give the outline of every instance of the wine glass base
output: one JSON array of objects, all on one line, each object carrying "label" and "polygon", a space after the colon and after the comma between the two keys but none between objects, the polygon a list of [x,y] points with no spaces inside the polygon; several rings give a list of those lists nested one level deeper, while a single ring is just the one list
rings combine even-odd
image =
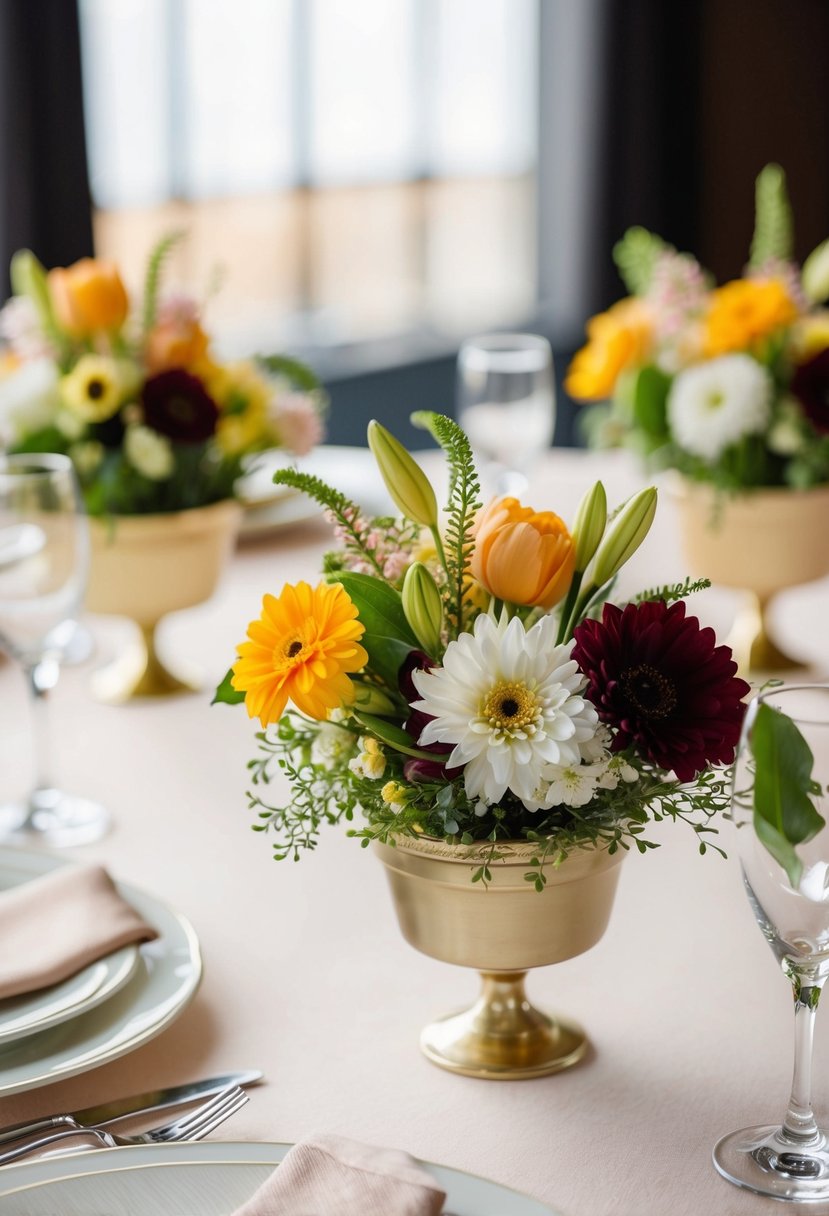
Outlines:
[{"label": "wine glass base", "polygon": [[60,848],[92,843],[105,835],[111,826],[111,813],[101,805],[89,800],[55,790],[39,791],[37,801],[30,804],[22,803],[0,804],[0,845],[37,846]]},{"label": "wine glass base", "polygon": [[794,1202],[816,1202],[829,1199],[829,1137],[822,1131],[816,1143],[802,1146],[785,1136],[780,1125],[767,1125],[742,1129],[725,1136],[713,1148],[713,1163],[721,1175],[734,1184],[763,1195]]}]

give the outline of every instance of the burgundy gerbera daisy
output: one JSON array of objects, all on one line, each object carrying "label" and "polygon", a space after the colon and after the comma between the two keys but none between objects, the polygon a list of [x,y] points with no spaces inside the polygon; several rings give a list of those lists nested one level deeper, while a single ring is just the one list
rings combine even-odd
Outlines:
[{"label": "burgundy gerbera daisy", "polygon": [[586,695],[597,708],[600,719],[614,728],[613,751],[631,747],[656,766],[675,773],[679,781],[689,781],[709,764],[731,763],[738,740],[744,711],[742,701],[750,686],[735,675],[737,668],[729,646],[717,645],[713,629],[701,627],[696,617],[686,617],[684,601],[668,605],[664,600],[653,600],[620,608],[606,603],[601,621],[586,620],[574,631],[575,643],[572,655],[588,680]]},{"label": "burgundy gerbera daisy", "polygon": [[145,423],[174,442],[185,444],[194,444],[206,441],[215,433],[219,412],[217,405],[209,395],[200,379],[181,369],[171,369],[148,378],[144,385],[142,396]]},{"label": "burgundy gerbera daisy", "polygon": [[792,394],[799,400],[807,416],[818,431],[822,433],[829,433],[829,347],[795,369],[790,386]]}]

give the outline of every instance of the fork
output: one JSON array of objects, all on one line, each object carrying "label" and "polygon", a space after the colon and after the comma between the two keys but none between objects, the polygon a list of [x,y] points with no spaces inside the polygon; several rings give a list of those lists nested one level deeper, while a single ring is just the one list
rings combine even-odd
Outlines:
[{"label": "fork", "polygon": [[216,1095],[199,1107],[172,1121],[146,1132],[128,1136],[114,1134],[100,1127],[77,1124],[35,1135],[24,1142],[20,1142],[0,1153],[0,1165],[6,1164],[40,1150],[49,1145],[90,1135],[103,1147],[126,1146],[202,1139],[249,1101],[248,1095],[239,1086],[231,1086]]}]

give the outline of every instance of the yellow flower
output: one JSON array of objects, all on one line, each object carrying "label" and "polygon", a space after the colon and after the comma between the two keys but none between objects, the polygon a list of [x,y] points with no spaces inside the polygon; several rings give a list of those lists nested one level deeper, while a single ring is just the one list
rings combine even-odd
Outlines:
[{"label": "yellow flower", "polygon": [[73,369],[63,377],[60,383],[60,391],[63,402],[73,413],[88,423],[97,423],[107,420],[116,413],[122,400],[124,389],[117,362],[110,358],[87,353],[80,358]]},{"label": "yellow flower", "polygon": [[575,559],[575,547],[565,523],[552,511],[536,512],[511,497],[495,498],[480,515],[476,524],[475,545],[470,565],[470,574],[495,597],[513,604],[551,608],[564,597],[572,581]]},{"label": "yellow flower", "polygon": [[829,310],[820,310],[799,320],[794,327],[791,334],[792,353],[797,363],[807,362],[822,351],[829,347]]},{"label": "yellow flower", "polygon": [[97,332],[118,330],[125,321],[128,310],[128,296],[114,262],[85,258],[66,268],[56,268],[49,272],[47,280],[56,319],[61,328],[74,337],[85,337]]},{"label": "yellow flower", "polygon": [[573,357],[564,382],[565,390],[574,398],[584,400],[602,400],[612,395],[620,373],[633,364],[643,362],[649,353],[652,336],[652,323],[646,306],[637,298],[627,298],[612,306],[607,312],[596,315],[587,322],[588,343]]},{"label": "yellow flower", "polygon": [[365,628],[357,618],[357,609],[341,584],[321,583],[314,589],[304,582],[285,586],[279,598],[265,594],[260,618],[248,625],[248,640],[237,647],[238,659],[233,668],[232,687],[245,693],[245,704],[250,717],[258,717],[263,727],[280,719],[289,698],[300,711],[317,720],[326,720],[329,711],[351,701],[353,692],[349,674],[359,671],[368,661],[367,653],[359,643]]},{"label": "yellow flower", "polygon": [[212,365],[203,377],[206,387],[221,410],[216,433],[218,445],[226,455],[236,455],[268,445],[274,438],[270,424],[269,407],[273,394],[273,386],[248,360],[225,365]]},{"label": "yellow flower", "polygon": [[712,292],[710,305],[705,321],[704,354],[709,357],[749,349],[774,332],[792,323],[797,318],[797,308],[783,282],[777,279],[733,280]]}]

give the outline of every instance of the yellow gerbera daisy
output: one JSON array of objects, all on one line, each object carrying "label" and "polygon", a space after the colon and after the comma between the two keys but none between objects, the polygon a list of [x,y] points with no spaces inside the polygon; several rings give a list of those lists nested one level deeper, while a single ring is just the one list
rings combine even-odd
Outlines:
[{"label": "yellow gerbera daisy", "polygon": [[350,702],[354,688],[348,676],[360,670],[368,662],[368,655],[359,642],[365,630],[357,615],[357,608],[341,584],[321,583],[313,589],[304,581],[294,585],[286,585],[279,598],[265,594],[261,617],[248,626],[248,640],[236,648],[239,657],[233,668],[232,686],[245,694],[245,704],[250,717],[258,717],[263,727],[279,720],[289,699],[299,710],[315,720],[326,720],[329,711]]},{"label": "yellow gerbera daisy", "polygon": [[65,405],[77,416],[90,424],[105,421],[116,413],[124,398],[125,381],[118,363],[109,357],[92,354],[85,354],[79,358],[73,369],[63,377],[60,383],[61,396]]}]

